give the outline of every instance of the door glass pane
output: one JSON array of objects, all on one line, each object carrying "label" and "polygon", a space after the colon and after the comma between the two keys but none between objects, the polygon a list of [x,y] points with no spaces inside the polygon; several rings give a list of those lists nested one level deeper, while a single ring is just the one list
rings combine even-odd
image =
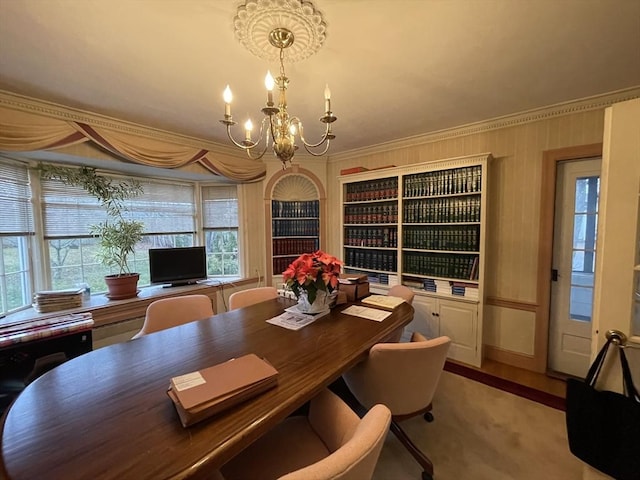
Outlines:
[{"label": "door glass pane", "polygon": [[573,246],[572,259],[572,274],[570,298],[570,315],[572,319],[590,321],[592,309],[596,248],[599,187],[599,176],[581,177],[576,180],[574,216]]},{"label": "door glass pane", "polygon": [[572,284],[571,289],[570,318],[576,320],[589,321],[591,320],[593,297],[593,288],[576,286]]}]

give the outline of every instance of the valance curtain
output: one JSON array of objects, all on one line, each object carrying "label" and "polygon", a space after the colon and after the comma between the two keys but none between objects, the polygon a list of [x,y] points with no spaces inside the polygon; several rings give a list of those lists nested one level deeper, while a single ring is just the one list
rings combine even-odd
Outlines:
[{"label": "valance curtain", "polygon": [[87,141],[94,142],[119,157],[132,162],[160,168],[178,168],[195,162],[217,175],[239,181],[252,181],[264,177],[266,169],[263,163],[243,158],[217,158],[208,150],[150,138],[78,122],[66,120],[0,107],[0,151],[28,151],[56,149]]}]

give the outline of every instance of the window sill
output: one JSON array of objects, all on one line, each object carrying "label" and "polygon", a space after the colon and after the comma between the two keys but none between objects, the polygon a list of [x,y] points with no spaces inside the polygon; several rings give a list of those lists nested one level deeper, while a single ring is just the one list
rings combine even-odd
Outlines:
[{"label": "window sill", "polygon": [[142,287],[138,296],[129,299],[119,300],[110,300],[103,294],[92,295],[90,299],[83,302],[83,306],[73,309],[42,313],[36,312],[32,307],[8,315],[0,320],[0,329],[3,325],[17,322],[27,324],[32,321],[47,318],[55,317],[63,314],[88,312],[92,313],[95,328],[137,318],[144,317],[148,305],[152,302],[161,298],[194,294],[205,294],[212,299],[214,312],[217,312],[217,293],[227,287],[233,287],[255,283],[257,279],[251,278],[225,283],[215,280],[211,280],[194,285],[165,288],[161,286]]}]

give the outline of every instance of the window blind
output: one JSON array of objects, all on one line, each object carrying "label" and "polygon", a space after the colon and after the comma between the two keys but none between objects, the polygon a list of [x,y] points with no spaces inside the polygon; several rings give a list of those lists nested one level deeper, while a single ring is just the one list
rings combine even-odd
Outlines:
[{"label": "window blind", "polygon": [[[145,179],[138,179],[142,185],[144,194],[125,202],[129,209],[124,215],[126,219],[135,219],[144,223],[144,235],[161,234],[195,233],[195,223],[194,186],[189,184],[169,183]],[[44,227],[44,235],[46,239],[66,237],[81,237],[89,235],[90,226],[103,221],[107,218],[104,209],[95,198],[87,194],[82,188],[69,186],[57,180],[42,180],[42,203]],[[118,177],[113,177],[117,181]]]},{"label": "window blind", "polygon": [[238,228],[238,205],[237,186],[213,185],[215,186],[207,186],[202,188],[203,216],[203,226],[205,229],[228,228]]},{"label": "window blind", "polygon": [[27,166],[23,164],[0,160],[0,209],[2,220],[0,223],[0,235],[22,235],[33,234],[35,230],[34,226],[29,179],[29,174]]}]

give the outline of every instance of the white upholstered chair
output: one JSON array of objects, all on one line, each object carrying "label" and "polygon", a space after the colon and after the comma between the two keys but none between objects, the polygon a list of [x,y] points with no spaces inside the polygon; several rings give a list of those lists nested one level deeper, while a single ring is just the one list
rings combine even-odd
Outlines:
[{"label": "white upholstered chair", "polygon": [[229,300],[229,310],[241,308],[275,298],[278,296],[276,287],[256,287],[235,292],[230,295]]},{"label": "white upholstered chair", "polygon": [[413,290],[408,287],[404,285],[395,285],[391,287],[387,293],[388,296],[391,296],[403,298],[407,303],[412,304],[415,294]]},{"label": "white upholstered chair", "polygon": [[361,405],[368,409],[377,404],[384,404],[392,411],[391,430],[423,468],[422,476],[424,480],[433,478],[433,465],[429,458],[416,447],[399,425],[399,421],[418,415],[430,415],[431,405],[444,365],[451,340],[444,336],[428,340],[415,331],[410,342],[396,343],[382,343],[374,345],[370,350],[368,358],[343,374],[343,378],[349,389]]},{"label": "white upholstered chair", "polygon": [[[391,287],[387,293],[387,296],[392,296],[402,298],[408,303],[412,305],[415,294],[413,290],[406,286],[402,285],[395,285]],[[399,342],[401,339],[404,331],[404,327],[400,327],[389,336],[386,340],[388,342]]]},{"label": "white upholstered chair", "polygon": [[193,321],[207,318],[214,315],[211,299],[208,296],[201,294],[190,295],[166,298],[157,300],[153,302],[147,307],[144,324],[141,329],[132,339],[135,339],[147,334]]},{"label": "white upholstered chair", "polygon": [[390,423],[391,415],[389,409],[382,405],[373,406],[361,420],[335,393],[325,389],[310,402],[308,416],[291,416],[248,447],[220,469],[226,480],[247,480],[251,479],[270,480],[366,480],[372,477]]}]

